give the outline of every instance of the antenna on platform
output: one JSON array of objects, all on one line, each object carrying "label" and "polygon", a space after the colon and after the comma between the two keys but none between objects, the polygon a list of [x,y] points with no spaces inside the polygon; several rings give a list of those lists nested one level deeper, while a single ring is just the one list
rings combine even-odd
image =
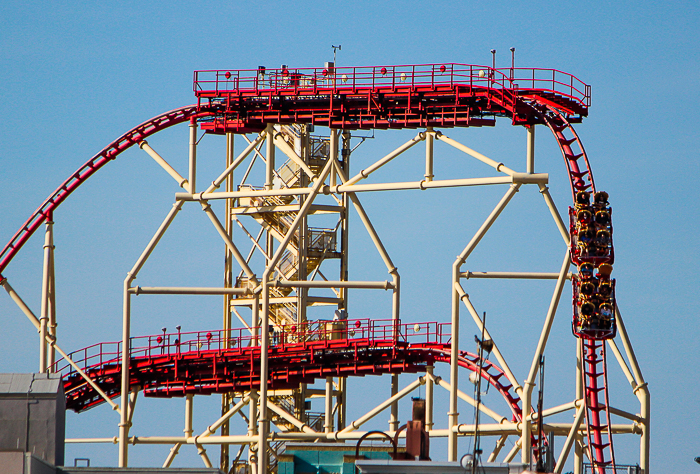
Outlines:
[{"label": "antenna on platform", "polygon": [[334,46],[336,45],[332,45],[334,57],[334,66],[336,63],[336,52],[342,50],[342,45],[338,44],[340,45]]},{"label": "antenna on platform", "polygon": [[514,77],[514,59],[515,47],[511,47],[510,49],[511,53],[511,72],[510,76],[511,80],[512,81]]}]

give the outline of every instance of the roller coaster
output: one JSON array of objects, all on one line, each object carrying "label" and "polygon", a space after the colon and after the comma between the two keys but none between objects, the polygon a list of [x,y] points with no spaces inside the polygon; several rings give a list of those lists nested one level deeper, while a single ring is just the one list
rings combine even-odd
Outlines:
[{"label": "roller coaster", "polygon": [[[478,409],[495,422],[478,426],[478,435],[499,437],[488,461],[496,461],[510,436],[517,441],[502,460],[510,463],[520,451],[523,464],[539,459],[547,434],[565,437],[553,471],[561,473],[573,447],[575,473],[580,473],[586,458],[596,474],[615,471],[613,434],[633,433],[640,436],[639,465],[648,474],[649,448],[649,394],[616,302],[612,216],[608,193],[596,189],[589,159],[573,126],[588,115],[592,88],[572,75],[554,69],[506,68],[447,63],[402,66],[339,67],[327,62],[326,67],[195,71],[193,85],[196,103],[167,112],[136,126],[104,148],[62,183],[27,220],[0,253],[0,282],[40,333],[40,371],[62,374],[68,409],[80,412],[105,403],[120,413],[119,435],[98,441],[119,443],[119,466],[128,466],[129,444],[173,444],[163,467],[169,467],[182,446],[195,445],[206,466],[213,466],[203,445],[221,445],[220,467],[226,472],[274,472],[277,454],[287,440],[356,440],[367,434],[358,428],[385,409],[391,411],[388,435],[399,431],[398,400],[425,385],[427,430],[431,437],[447,437],[449,461],[457,460],[457,437],[477,435],[477,426],[459,423],[458,400],[474,405],[475,401],[460,389],[459,367],[478,374],[503,397],[512,413],[506,417],[482,404]],[[53,212],[85,181],[134,145],[147,152],[184,190],[175,194],[175,203],[125,279],[123,290],[123,333],[120,341],[95,344],[67,354],[58,344],[56,330]],[[452,322],[403,323],[400,318],[400,275],[358,197],[362,192],[506,185],[508,190],[452,265]],[[521,186],[537,186],[568,249],[558,273],[463,271],[468,258]],[[528,375],[516,378],[461,283],[469,278],[555,280],[556,284]],[[182,208],[199,203],[226,246],[223,287],[139,287],[132,283]],[[572,331],[578,343],[576,395],[570,403],[540,411],[531,408],[535,380],[566,281],[572,281]],[[131,298],[144,295],[224,295],[223,328],[137,337],[131,335]],[[527,130],[526,171],[520,173],[448,137],[441,129],[494,126],[499,117]],[[184,397],[186,401],[185,437],[134,436],[130,434],[137,393],[150,397]],[[3,275],[14,257],[43,225],[45,231],[41,310],[37,317]],[[535,126],[551,130],[567,167],[573,196],[567,226],[548,191],[548,174],[534,172]],[[353,281],[348,278],[348,215],[354,209],[392,277],[385,281]],[[350,173],[352,131],[376,129],[418,129],[416,136],[357,173]],[[356,420],[347,419],[347,377],[382,374],[391,376],[391,397]],[[439,141],[496,170],[497,176],[434,179],[434,147]],[[425,175],[415,182],[359,183],[419,143],[425,143]],[[189,123],[189,170],[185,178],[145,140],[166,128]],[[226,136],[225,166],[207,188],[197,187],[197,152],[199,133]],[[364,319],[347,319],[348,289],[382,290],[391,294],[392,315],[369,315]],[[640,404],[639,414],[630,413],[610,405],[606,366],[608,352],[614,355]],[[489,342],[495,362],[461,350],[458,331],[462,304]],[[192,431],[193,395],[222,394],[222,416],[198,437]],[[450,397],[446,428],[434,426],[434,386],[445,388]],[[323,304],[337,309],[332,320],[309,320],[306,309]],[[229,421],[248,407],[245,434],[229,434]],[[326,410],[320,414],[310,413],[306,401],[312,393],[324,397]],[[336,217],[334,229],[309,226],[317,214]],[[572,423],[547,423],[545,417],[569,411],[575,415]],[[255,162],[264,167],[264,183],[249,182]],[[449,364],[450,382],[433,373],[435,364]],[[339,279],[330,281],[321,270],[330,264],[338,266]],[[224,200],[225,218],[216,215],[208,201]],[[399,374],[423,374],[400,390]],[[245,139],[245,148],[235,155],[234,136]],[[244,224],[244,217],[260,228],[256,237]],[[249,164],[237,185],[233,171]],[[261,277],[255,272],[255,255],[262,256]],[[230,445],[242,446],[234,460],[229,459]],[[310,388],[315,382],[325,382],[325,392]],[[239,249],[244,241],[251,246],[246,257]],[[318,296],[310,290],[326,290],[330,296]],[[276,166],[279,151],[287,161]],[[625,421],[613,424],[611,415]],[[328,131],[316,136],[316,128]]]}]

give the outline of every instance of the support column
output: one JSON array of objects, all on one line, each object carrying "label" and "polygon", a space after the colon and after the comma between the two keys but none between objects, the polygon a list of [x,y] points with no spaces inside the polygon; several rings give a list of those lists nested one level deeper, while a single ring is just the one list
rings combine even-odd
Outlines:
[{"label": "support column", "polygon": [[526,171],[529,175],[534,173],[535,143],[535,125],[531,125],[525,128],[527,133],[527,138]]},{"label": "support column", "polygon": [[426,137],[426,156],[425,179],[427,181],[432,181],[434,176],[433,169],[433,161],[434,155],[433,151],[434,145],[434,133],[432,127],[428,127],[425,133]]},{"label": "support column", "polygon": [[265,189],[269,190],[273,188],[273,176],[275,168],[275,153],[274,134],[276,133],[272,124],[266,124],[266,172]]},{"label": "support column", "polygon": [[49,217],[46,222],[42,284],[42,293],[40,323],[40,343],[39,352],[40,356],[39,367],[39,373],[46,373],[49,367],[48,358],[47,336],[49,332],[49,315],[51,311],[51,291],[53,244],[53,221]]},{"label": "support column", "polygon": [[[230,332],[232,328],[231,315],[231,303],[233,295],[225,294],[223,301],[224,305],[223,318],[224,340],[224,348],[229,349]],[[224,268],[224,288],[233,288],[235,284],[233,272],[233,256],[227,245],[224,248],[225,253]],[[233,224],[231,211],[234,205],[233,199],[225,199],[225,230],[229,239],[233,242]],[[234,160],[234,134],[227,131],[226,138],[226,170],[230,167]],[[229,468],[229,444],[221,444],[220,451],[220,469],[224,472],[228,472]],[[233,393],[224,393],[221,397],[221,413],[223,417],[230,410],[233,399]],[[234,188],[234,179],[233,170],[226,176],[225,187],[226,192],[233,192]],[[228,418],[221,424],[221,436],[227,436],[230,434],[229,427],[229,420]]]},{"label": "support column", "polygon": [[[249,420],[248,431],[248,436],[252,437],[258,434],[257,426],[258,422],[258,403],[259,399],[258,392],[252,389],[250,393],[249,411],[248,422]],[[248,465],[249,463],[251,473],[257,472],[257,461],[259,457],[255,454],[258,448],[254,444],[250,444],[248,452]]]},{"label": "support column", "polygon": [[[390,417],[389,424],[389,430],[394,432],[398,430],[399,424],[398,405],[398,401],[394,401],[391,405]],[[398,374],[392,374],[391,381],[391,397],[394,397],[398,392]]]},{"label": "support column", "polygon": [[345,428],[347,423],[347,415],[346,408],[347,396],[346,389],[347,381],[347,377],[338,377],[338,394],[336,402],[338,405],[338,417],[337,432]]},{"label": "support column", "polygon": [[425,427],[426,431],[432,430],[433,424],[433,416],[434,390],[433,373],[434,369],[433,366],[429,366],[425,369],[428,376],[426,379],[426,414]]},{"label": "support column", "polygon": [[267,474],[267,470],[268,424],[268,408],[267,404],[268,392],[268,362],[269,340],[269,271],[273,267],[268,267],[263,276],[262,287],[262,310],[261,327],[260,372],[261,376],[260,387],[259,407],[258,432],[259,439],[258,444],[258,474]]},{"label": "support column", "polygon": [[189,190],[192,195],[196,192],[196,158],[197,136],[197,131],[198,127],[196,119],[192,118],[190,122],[189,157]]},{"label": "support column", "polygon": [[193,435],[193,394],[187,394],[185,401],[185,422],[184,433],[186,438],[191,438]]},{"label": "support column", "polygon": [[333,430],[333,377],[326,377],[325,392],[325,414],[324,433],[331,433]]},{"label": "support column", "polygon": [[128,414],[129,410],[128,406],[130,389],[129,382],[130,377],[123,374],[130,374],[130,352],[129,348],[130,338],[130,296],[129,289],[130,285],[133,280],[133,276],[129,273],[124,281],[123,296],[123,320],[121,350],[122,363],[121,366],[121,414],[119,426],[119,467],[128,467],[128,439],[130,424],[128,418]]},{"label": "support column", "polygon": [[459,346],[459,316],[460,294],[458,290],[461,267],[512,198],[519,191],[520,184],[512,184],[508,190],[453,264],[451,285],[452,305],[451,329],[452,333],[450,355],[450,402],[448,416],[448,461],[457,461],[457,434],[453,429],[458,423],[457,403],[458,399],[458,368]]}]

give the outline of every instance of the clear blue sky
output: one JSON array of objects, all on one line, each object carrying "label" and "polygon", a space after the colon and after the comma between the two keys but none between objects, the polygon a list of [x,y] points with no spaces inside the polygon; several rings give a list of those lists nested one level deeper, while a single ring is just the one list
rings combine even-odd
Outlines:
[{"label": "clear blue sky", "polygon": [[[618,300],[652,396],[652,466],[656,472],[682,473],[698,471],[700,407],[694,382],[700,378],[697,284],[699,217],[695,186],[698,173],[699,41],[700,7],[697,2],[429,2],[120,2],[117,7],[89,2],[6,2],[0,5],[0,102],[6,114],[0,149],[0,245],[4,245],[41,202],[73,171],[117,136],[152,116],[194,102],[191,86],[193,69],[317,66],[332,59],[331,44],[342,44],[337,63],[350,66],[447,62],[490,64],[490,48],[498,51],[497,66],[509,66],[509,47],[516,47],[516,66],[554,68],[574,74],[593,87],[590,115],[577,129],[588,152],[598,187],[609,191],[614,211]],[[103,169],[62,206],[56,216],[59,341],[68,350],[120,337],[122,280],[171,205],[176,187],[143,152],[134,149]],[[449,321],[449,266],[505,189],[452,192],[388,194],[362,197],[402,274],[404,319]],[[474,260],[474,270],[558,270],[564,249],[536,191],[521,192]],[[208,225],[200,211],[191,210],[151,263],[137,283],[219,285],[221,243],[208,227],[199,241],[187,233]],[[512,287],[493,288],[466,283],[480,310],[488,311],[498,337],[511,341],[507,351],[517,360],[521,346],[527,360],[512,363],[525,375],[552,285],[539,286],[524,298],[515,315],[502,302]],[[135,325],[133,334],[146,334],[179,324],[191,330],[214,328],[220,321],[220,301],[170,303],[155,300],[137,300],[142,317]],[[0,297],[0,372],[28,372],[37,369],[35,332],[4,292]],[[524,169],[524,132],[503,120],[493,129],[444,131],[496,160]],[[564,295],[549,350],[548,397],[567,399],[572,389],[568,294]],[[42,237],[34,237],[4,273],[35,312],[39,312]],[[538,130],[537,171],[550,172],[552,192],[563,212],[570,197],[562,160],[547,130]],[[68,419],[68,436],[111,436],[116,434],[116,416],[102,407]],[[153,415],[135,420],[143,426],[167,417],[155,434],[179,434],[182,401],[140,401]],[[350,278],[386,279],[383,268],[358,228]],[[411,132],[379,133],[353,155],[353,169],[372,162],[411,136]],[[187,131],[180,127],[153,140],[175,165],[185,170]],[[92,457],[98,465],[117,462],[114,446],[88,448],[71,446],[66,457]],[[383,178],[419,179],[422,158],[418,152]],[[611,382],[613,403],[636,413],[638,405],[624,382]],[[375,307],[357,298],[350,301],[351,317],[363,317],[386,310],[385,299]],[[618,443],[618,462],[636,459],[636,438]],[[162,464],[167,448],[151,459],[146,448],[136,448],[134,458],[141,464]],[[460,157],[451,152],[436,167],[444,176]],[[205,396],[210,411],[199,418],[203,427],[213,419],[217,401]],[[216,141],[202,156],[204,164],[223,148]],[[388,387],[373,381],[361,381],[357,386]],[[181,461],[197,465],[196,454]],[[538,323],[522,323],[530,314]],[[470,341],[473,327],[462,333]]]}]

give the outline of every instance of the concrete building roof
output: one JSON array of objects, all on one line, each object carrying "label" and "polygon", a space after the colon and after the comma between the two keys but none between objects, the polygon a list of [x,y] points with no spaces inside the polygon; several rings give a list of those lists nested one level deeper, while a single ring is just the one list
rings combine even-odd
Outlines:
[{"label": "concrete building roof", "polygon": [[62,389],[62,385],[60,376],[56,374],[28,374],[6,373],[0,373],[0,396],[24,394],[30,393],[37,394],[50,394],[55,395]]}]

